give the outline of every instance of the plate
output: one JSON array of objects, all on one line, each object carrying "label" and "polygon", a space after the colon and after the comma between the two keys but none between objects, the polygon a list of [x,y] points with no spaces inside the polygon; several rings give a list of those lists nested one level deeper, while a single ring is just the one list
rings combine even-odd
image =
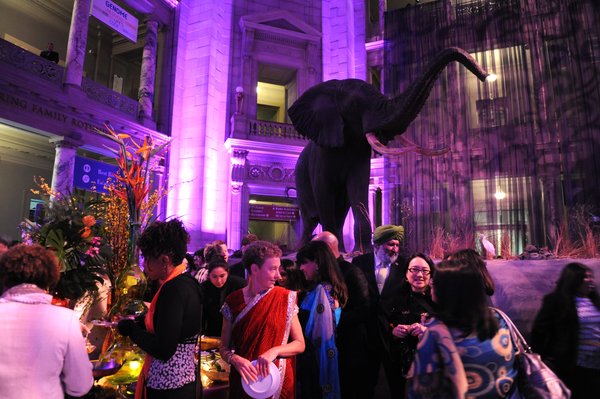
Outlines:
[{"label": "plate", "polygon": [[[255,399],[265,399],[273,396],[279,387],[281,378],[279,370],[275,364],[271,363],[269,367],[269,375],[251,384],[247,384],[242,380],[242,386],[245,392],[251,397]],[[256,359],[251,363],[256,367]]]}]

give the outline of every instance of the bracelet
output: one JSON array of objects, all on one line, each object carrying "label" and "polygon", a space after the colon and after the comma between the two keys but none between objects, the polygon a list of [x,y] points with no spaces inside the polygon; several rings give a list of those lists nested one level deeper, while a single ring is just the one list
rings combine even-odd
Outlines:
[{"label": "bracelet", "polygon": [[235,351],[233,350],[229,351],[224,358],[225,361],[229,364],[231,364],[232,357],[235,355]]}]

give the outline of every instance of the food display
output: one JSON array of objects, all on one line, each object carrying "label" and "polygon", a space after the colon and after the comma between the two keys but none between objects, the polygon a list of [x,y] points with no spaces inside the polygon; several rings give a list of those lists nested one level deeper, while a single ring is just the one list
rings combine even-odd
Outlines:
[{"label": "food display", "polygon": [[200,343],[202,352],[200,358],[201,377],[203,386],[207,387],[216,382],[220,383],[229,382],[229,377],[230,365],[222,359],[218,350],[220,343],[220,339],[216,337],[206,337],[202,336]]}]

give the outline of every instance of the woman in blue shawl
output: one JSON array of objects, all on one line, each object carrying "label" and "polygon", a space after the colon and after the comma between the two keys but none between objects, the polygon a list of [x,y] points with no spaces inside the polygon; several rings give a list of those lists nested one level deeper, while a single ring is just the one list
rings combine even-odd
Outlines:
[{"label": "woman in blue shawl", "polygon": [[336,328],[342,308],[347,302],[347,290],[337,261],[326,243],[319,241],[314,241],[301,248],[297,255],[297,263],[304,274],[308,285],[307,291],[302,295],[299,316],[305,337],[306,349],[304,353],[298,356],[298,399],[313,399],[318,398],[335,399],[341,397],[338,368],[338,354],[335,341]]}]

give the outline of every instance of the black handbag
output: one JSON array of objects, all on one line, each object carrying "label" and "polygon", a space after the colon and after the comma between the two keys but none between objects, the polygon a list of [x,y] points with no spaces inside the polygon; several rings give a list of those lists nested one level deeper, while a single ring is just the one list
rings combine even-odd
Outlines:
[{"label": "black handbag", "polygon": [[505,313],[495,307],[494,309],[504,320],[509,328],[513,344],[517,350],[516,358],[518,370],[517,384],[519,392],[522,398],[531,399],[569,399],[571,396],[571,392],[558,376],[543,362],[539,354],[533,352],[520,332],[509,317]]}]

